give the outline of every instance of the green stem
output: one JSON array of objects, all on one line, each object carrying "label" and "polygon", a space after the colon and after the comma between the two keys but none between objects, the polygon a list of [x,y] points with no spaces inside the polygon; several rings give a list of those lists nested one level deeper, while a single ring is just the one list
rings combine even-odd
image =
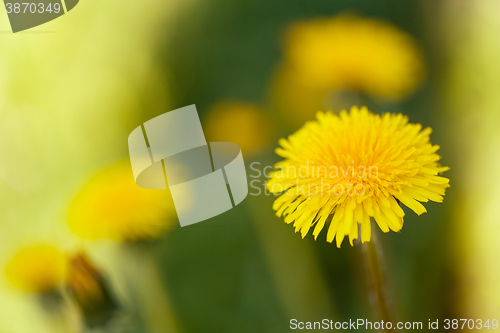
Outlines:
[{"label": "green stem", "polygon": [[[378,313],[379,319],[385,322],[390,322],[395,325],[391,303],[388,290],[383,267],[383,259],[379,243],[375,233],[372,232],[371,241],[361,244],[361,250],[364,261],[365,268],[368,274],[369,282],[370,302],[375,313]],[[394,332],[394,330],[384,330],[388,332]]]},{"label": "green stem", "polygon": [[158,333],[162,332],[177,333],[181,331],[167,287],[163,283],[160,276],[154,259],[149,249],[140,243],[125,243],[122,249],[125,254],[131,270],[126,273],[129,278],[129,283],[133,284],[133,297],[139,306],[144,317],[148,331],[152,333]]}]

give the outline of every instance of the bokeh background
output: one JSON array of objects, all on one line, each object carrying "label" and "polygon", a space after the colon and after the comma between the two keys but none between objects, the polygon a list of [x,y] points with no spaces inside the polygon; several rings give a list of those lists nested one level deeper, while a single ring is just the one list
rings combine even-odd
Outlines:
[{"label": "bokeh background", "polygon": [[[251,195],[235,209],[199,224],[179,229],[168,192],[164,192],[166,205],[151,216],[161,228],[144,235],[115,236],[106,233],[82,238],[68,221],[74,201],[98,173],[128,159],[127,136],[137,125],[153,117],[185,105],[196,104],[208,141],[235,141],[242,148],[249,176],[262,191],[265,178],[256,172],[280,160],[274,153],[278,138],[290,135],[321,108],[337,111],[354,103],[366,105],[374,112],[401,112],[414,121],[433,128],[432,143],[441,145],[442,164],[450,167],[451,185],[442,204],[429,203],[426,214],[419,217],[408,210],[401,233],[379,234],[396,317],[400,321],[424,321],[449,318],[499,319],[500,307],[500,207],[500,94],[500,39],[500,2],[493,0],[402,1],[396,0],[237,1],[159,0],[127,4],[109,0],[82,1],[72,12],[54,21],[25,32],[12,35],[6,13],[0,15],[0,307],[0,332],[286,332],[293,317],[299,321],[377,319],[370,309],[365,274],[358,248],[344,244],[340,250],[320,237],[317,242],[310,236],[303,239],[271,211],[274,196]],[[349,15],[386,22],[414,40],[423,67],[415,74],[417,83],[405,94],[381,97],[354,84],[311,87],[286,71],[292,26],[321,19],[331,20]],[[19,259],[17,252],[44,243],[62,253],[52,255],[71,262],[70,278],[50,275],[50,265],[41,265],[50,255],[37,248],[30,254],[41,258]],[[110,219],[127,216],[127,209],[149,209],[145,207],[126,207],[120,199],[113,199]],[[102,179],[95,192],[106,205],[111,190]],[[99,227],[83,204],[81,219]],[[8,273],[13,261],[26,261],[18,273]],[[132,174],[121,182],[134,184]],[[323,57],[307,60],[316,65]],[[99,185],[110,192],[99,193]]]}]

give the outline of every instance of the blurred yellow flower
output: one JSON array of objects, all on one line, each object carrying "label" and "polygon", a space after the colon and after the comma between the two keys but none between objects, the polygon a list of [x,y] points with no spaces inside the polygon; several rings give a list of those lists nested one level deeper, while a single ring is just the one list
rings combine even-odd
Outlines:
[{"label": "blurred yellow flower", "polygon": [[243,153],[251,154],[259,151],[265,144],[269,143],[271,135],[270,122],[262,109],[257,106],[247,102],[239,101],[228,101],[219,102],[209,110],[204,126],[208,141],[213,141],[232,142],[240,146]]},{"label": "blurred yellow flower", "polygon": [[83,239],[98,239],[103,238],[124,241],[132,241],[157,237],[174,226],[174,208],[172,200],[167,190],[153,190],[140,188],[135,183],[129,160],[119,163],[98,173],[92,178],[88,182],[77,195],[70,206],[68,217],[68,222],[72,231]]},{"label": "blurred yellow flower", "polygon": [[52,246],[44,244],[40,244],[29,247],[23,249],[15,255],[8,264],[6,268],[6,278],[16,287],[25,291],[42,293],[51,291],[57,289],[63,281],[65,277],[67,267],[66,256],[56,248]]},{"label": "blurred yellow flower", "polygon": [[273,207],[278,217],[285,216],[285,223],[294,222],[296,233],[300,230],[303,238],[313,225],[315,239],[328,222],[327,242],[332,242],[335,237],[339,248],[345,236],[349,236],[351,246],[358,237],[358,223],[361,227],[361,242],[371,241],[371,218],[373,217],[383,232],[398,231],[402,228],[405,213],[400,206],[401,202],[419,215],[427,211],[420,202],[434,201],[442,202],[449,180],[437,175],[449,169],[438,164],[440,156],[435,153],[440,147],[429,142],[430,128],[422,129],[421,124],[409,124],[406,115],[386,113],[382,116],[373,114],[365,107],[352,107],[349,114],[343,109],[339,116],[329,112],[318,112],[316,121],[307,122],[302,128],[287,139],[280,139],[281,148],[276,148],[276,153],[286,159],[276,165],[266,186],[270,192],[281,195],[274,203]]},{"label": "blurred yellow flower", "polygon": [[425,67],[422,54],[415,41],[411,36],[392,24],[379,20],[363,18],[352,15],[342,15],[332,18],[319,18],[294,24],[287,32],[284,45],[284,61],[280,65],[273,78],[272,97],[274,105],[287,115],[292,114],[304,120],[318,110],[332,107],[329,103],[328,93],[337,91],[350,90],[389,100],[399,100],[411,94],[422,82],[425,75]]},{"label": "blurred yellow flower", "polygon": [[299,80],[313,87],[322,88],[348,88],[361,91],[376,96],[392,99],[398,99],[412,92],[422,80],[424,72],[424,67],[421,54],[413,38],[393,25],[382,21],[346,15],[327,19],[319,19],[295,24],[289,31],[286,41],[285,60],[296,74]]},{"label": "blurred yellow flower", "polygon": [[327,96],[331,89],[325,88],[312,87],[302,81],[298,80],[296,74],[290,70],[289,66],[282,64],[275,72],[273,76],[270,94],[271,105],[281,113],[286,121],[291,121],[295,124],[300,124],[310,119],[319,110],[323,109],[327,106],[330,108],[326,103]]}]

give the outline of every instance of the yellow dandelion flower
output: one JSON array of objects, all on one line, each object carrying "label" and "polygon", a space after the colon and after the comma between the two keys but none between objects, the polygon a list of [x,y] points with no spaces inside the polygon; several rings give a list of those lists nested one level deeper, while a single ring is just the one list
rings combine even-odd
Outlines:
[{"label": "yellow dandelion flower", "polygon": [[344,110],[338,114],[318,112],[316,121],[307,122],[302,128],[287,139],[279,139],[280,147],[275,152],[286,160],[276,164],[276,170],[272,172],[267,187],[270,192],[282,195],[272,204],[277,216],[283,216],[286,223],[294,223],[296,232],[300,231],[303,238],[313,226],[315,239],[327,224],[327,241],[332,242],[335,237],[338,248],[347,234],[351,244],[358,238],[358,225],[360,225],[362,242],[370,241],[372,217],[383,232],[400,231],[403,225],[404,210],[400,207],[401,202],[419,215],[427,211],[421,203],[429,201],[442,202],[449,180],[438,175],[449,169],[438,164],[440,157],[436,152],[440,146],[430,144],[431,128],[422,129],[421,124],[410,124],[406,116],[387,113],[381,116],[373,114],[365,107],[352,107],[349,113]]},{"label": "yellow dandelion flower", "polygon": [[424,66],[421,53],[412,37],[395,26],[379,20],[362,18],[349,15],[342,15],[337,17],[316,19],[295,24],[290,29],[286,38],[285,63],[289,70],[293,72],[297,80],[303,84],[320,90],[346,88],[389,99],[400,99],[413,92],[421,82],[424,76]]},{"label": "yellow dandelion flower", "polygon": [[102,171],[91,178],[77,195],[70,206],[68,217],[69,226],[74,233],[85,239],[112,239],[122,241],[131,241],[152,238],[159,236],[174,225],[173,215],[174,211],[173,203],[166,190],[153,190],[141,188],[135,184],[131,167],[129,161],[124,161]]},{"label": "yellow dandelion flower", "polygon": [[44,244],[40,244],[25,248],[20,251],[11,259],[6,268],[6,278],[16,287],[25,291],[42,293],[51,291],[57,289],[64,280],[67,269],[67,259],[65,255],[55,247]]},{"label": "yellow dandelion flower", "polygon": [[[229,100],[218,103],[209,110],[208,116],[204,124],[205,132],[209,141],[217,141],[232,142],[238,145],[241,149],[243,153],[251,154],[259,151],[265,145],[270,142],[271,132],[268,119],[262,109],[257,106],[247,102]],[[234,126],[238,124],[241,126]]]}]

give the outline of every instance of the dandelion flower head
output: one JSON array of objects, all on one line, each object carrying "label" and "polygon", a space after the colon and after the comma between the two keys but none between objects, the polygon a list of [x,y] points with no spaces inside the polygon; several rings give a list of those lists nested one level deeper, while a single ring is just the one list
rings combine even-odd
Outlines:
[{"label": "dandelion flower head", "polygon": [[304,238],[311,228],[316,239],[323,228],[327,228],[327,242],[333,242],[335,237],[338,248],[347,235],[352,246],[354,239],[358,239],[358,225],[360,225],[362,243],[370,241],[372,218],[383,232],[401,230],[405,213],[401,206],[405,205],[419,215],[427,211],[421,203],[430,201],[442,202],[449,180],[439,175],[450,168],[439,165],[440,156],[436,152],[440,146],[431,144],[430,139],[431,128],[422,129],[422,125],[409,123],[405,115],[387,113],[381,116],[372,113],[365,107],[352,107],[349,113],[343,109],[338,116],[331,112],[318,112],[317,120],[308,122],[299,130],[286,139],[280,139],[276,153],[285,159],[276,164],[267,185],[268,191],[280,195],[272,206],[278,217],[284,216],[285,223],[294,223],[295,231],[300,231]]}]

